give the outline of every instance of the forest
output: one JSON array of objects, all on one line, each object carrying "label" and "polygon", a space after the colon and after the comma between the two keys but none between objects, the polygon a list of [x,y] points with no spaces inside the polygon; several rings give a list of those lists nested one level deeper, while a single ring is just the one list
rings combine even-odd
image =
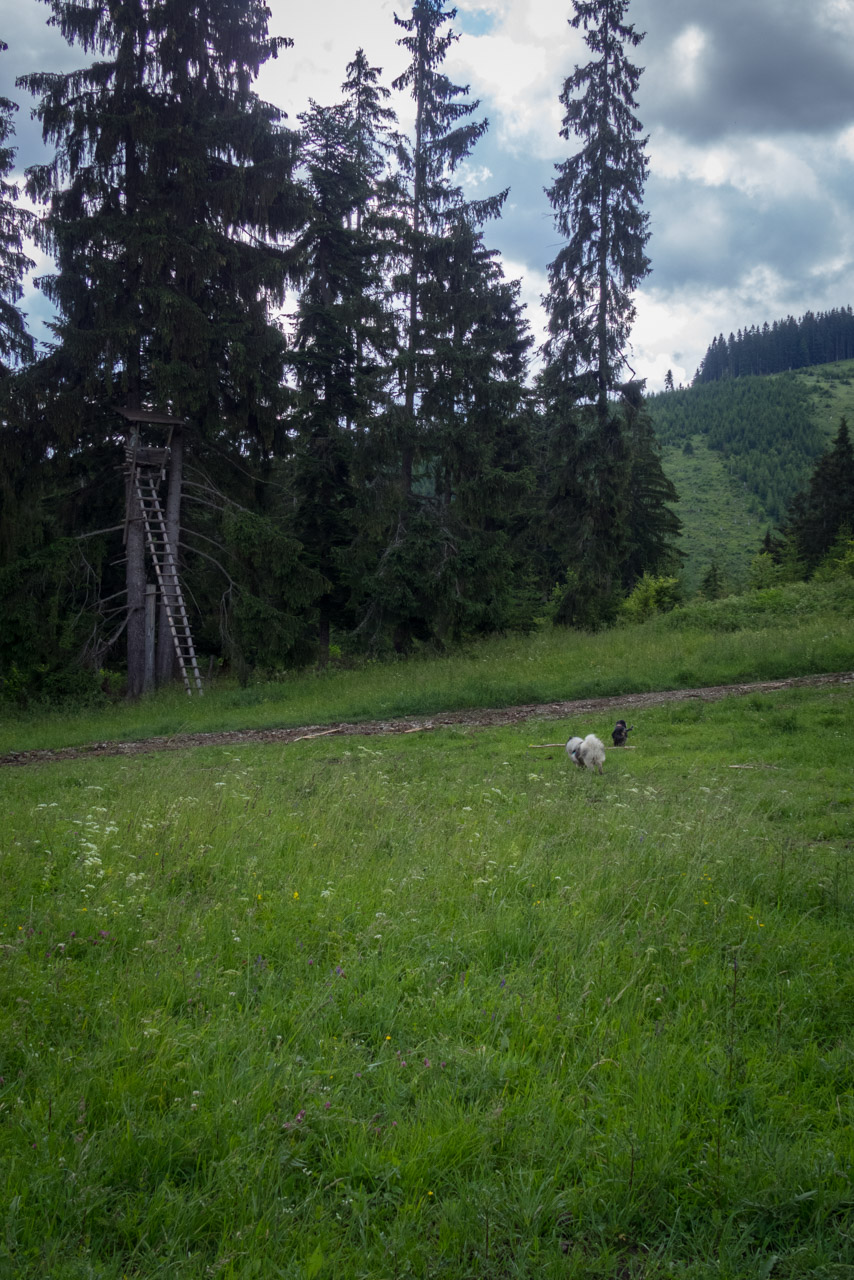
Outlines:
[{"label": "forest", "polygon": [[[52,159],[28,169],[23,190],[13,182],[15,101],[0,100],[0,610],[0,699],[22,702],[94,697],[117,688],[134,698],[183,675],[189,692],[222,669],[243,681],[300,666],[442,649],[472,637],[531,629],[545,622],[594,629],[614,621],[640,584],[662,577],[677,584],[681,559],[676,489],[662,467],[661,441],[690,440],[697,395],[722,398],[742,379],[648,399],[626,365],[636,287],[650,271],[643,194],[649,163],[634,99],[642,69],[629,59],[643,38],[625,19],[627,0],[576,0],[570,24],[581,30],[593,57],[568,76],[559,92],[567,150],[548,193],[561,246],[548,271],[547,342],[536,354],[516,282],[507,278],[487,235],[509,193],[468,200],[456,175],[488,128],[467,90],[444,73],[456,13],[437,0],[415,0],[408,16],[394,18],[409,65],[390,86],[359,49],[342,72],[340,98],[288,121],[252,89],[258,72],[273,57],[287,64],[289,41],[269,36],[265,4],[141,0],[122,8],[49,0],[52,20],[82,56],[79,71],[22,74]],[[795,387],[782,383],[738,408],[748,433],[727,408],[707,431],[709,448],[724,450],[775,519],[781,518],[822,448]],[[53,265],[36,283],[55,311],[50,345],[38,351],[18,307],[32,238]],[[402,132],[394,103],[411,101],[413,128]]]},{"label": "forest", "polygon": [[793,497],[801,490],[826,442],[826,434],[817,423],[813,395],[798,377],[788,374],[775,377],[748,376],[706,383],[649,396],[647,402],[660,443],[690,449],[692,437],[702,434],[709,448],[723,457],[731,475],[757,497],[770,524],[782,524]]},{"label": "forest", "polygon": [[[568,624],[599,625],[641,576],[677,562],[678,523],[639,385],[622,381],[634,286],[649,269],[642,192],[647,162],[632,99],[640,72],[625,55],[641,38],[622,19],[626,4],[579,5],[576,16],[591,49],[608,32],[609,53],[577,69],[564,86],[565,136],[584,145],[557,168],[550,199],[565,242],[550,271],[550,334],[542,376],[530,377],[531,341],[516,282],[507,279],[485,233],[508,194],[467,201],[454,173],[487,129],[466,91],[443,72],[455,12],[434,0],[416,0],[409,17],[394,17],[410,65],[390,87],[359,49],[343,72],[340,101],[312,106],[292,125],[251,89],[265,60],[287,56],[287,42],[269,37],[264,5],[142,3],[116,11],[52,0],[53,15],[69,42],[99,59],[76,72],[22,75],[54,158],[27,171],[26,194],[40,212],[29,214],[10,181],[2,190],[11,233],[5,244],[0,511],[0,661],[6,694],[90,684],[108,667],[126,671],[129,696],[175,677],[176,658],[245,676],[349,653],[404,653],[494,631],[526,629],[550,606]],[[49,253],[56,269],[38,282],[56,313],[50,349],[36,354],[18,308],[27,234]],[[613,125],[622,136],[620,191],[604,192],[601,160]],[[4,102],[3,173],[12,172],[14,102]],[[415,120],[409,137],[399,130],[393,95],[410,96]],[[292,325],[280,319],[284,299],[297,299]],[[159,589],[156,622],[145,603]]]},{"label": "forest", "polygon": [[775,373],[854,358],[854,311],[850,305],[821,313],[808,312],[797,319],[790,316],[759,327],[755,325],[725,337],[721,334],[712,340],[694,377],[694,383],[698,384],[748,376]]}]

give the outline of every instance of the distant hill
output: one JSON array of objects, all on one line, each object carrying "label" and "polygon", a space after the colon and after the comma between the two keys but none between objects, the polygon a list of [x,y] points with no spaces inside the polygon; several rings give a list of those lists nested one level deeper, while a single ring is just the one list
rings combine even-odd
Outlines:
[{"label": "distant hill", "polygon": [[706,352],[694,378],[695,383],[783,372],[824,364],[854,359],[854,309],[849,306],[821,313],[808,312],[797,319],[791,317],[758,327],[752,326],[726,338],[722,334],[713,340]]},{"label": "distant hill", "polygon": [[729,378],[650,396],[647,402],[662,450],[664,469],[681,494],[677,512],[684,523],[685,583],[693,591],[713,558],[717,560],[731,585],[742,585],[767,528],[780,524],[792,498],[807,482],[819,455],[825,450],[843,415],[854,425],[854,359],[776,375]]}]

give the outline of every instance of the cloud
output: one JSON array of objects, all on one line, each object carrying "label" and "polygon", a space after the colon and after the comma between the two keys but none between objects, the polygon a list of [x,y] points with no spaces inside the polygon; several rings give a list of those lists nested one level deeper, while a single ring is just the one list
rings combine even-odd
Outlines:
[{"label": "cloud", "polygon": [[851,118],[850,86],[854,72],[854,18],[850,8],[835,3],[793,4],[788,0],[716,0],[713,5],[693,0],[636,0],[632,12],[639,30],[648,27],[648,38],[639,51],[647,69],[639,93],[641,114],[648,127],[660,125],[695,142],[748,133],[834,132]]},{"label": "cloud", "polygon": [[[689,379],[715,333],[854,301],[854,5],[844,0],[632,0],[627,18],[648,35],[630,57],[644,68],[637,98],[652,161],[645,202],[651,221],[652,274],[639,290],[634,365],[657,386],[670,366],[677,381]],[[566,76],[590,59],[582,34],[569,26],[573,0],[466,0],[452,26],[462,34],[449,53],[445,69],[456,83],[469,85],[491,127],[460,175],[470,195],[479,197],[511,187],[502,218],[486,226],[486,240],[503,254],[507,277],[521,277],[533,329],[542,331],[541,295],[547,288],[546,271],[561,245],[544,189],[554,178],[554,165],[576,149],[559,135],[562,113],[558,97]],[[361,46],[388,86],[409,62],[393,15],[409,16],[411,0],[374,0],[368,7],[349,0],[323,0],[301,7],[271,0],[271,34],[293,37],[295,44],[263,69],[257,92],[287,111],[292,126],[311,98],[325,105],[339,100],[347,64]],[[0,56],[0,91],[22,105],[16,119],[19,167],[42,158],[39,127],[29,121],[30,98],[14,88],[14,75],[33,70],[70,69],[84,64],[86,57],[47,25],[47,5],[21,4],[7,54]],[[408,95],[393,95],[402,128],[410,127],[413,108]]]}]

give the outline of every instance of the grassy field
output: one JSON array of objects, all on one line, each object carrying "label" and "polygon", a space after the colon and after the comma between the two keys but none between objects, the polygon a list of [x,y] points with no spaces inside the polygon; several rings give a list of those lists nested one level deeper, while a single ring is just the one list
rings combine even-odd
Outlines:
[{"label": "grassy field", "polygon": [[797,378],[809,390],[814,393],[814,420],[826,435],[829,443],[837,432],[841,418],[845,416],[850,427],[854,428],[854,361],[842,361],[830,364],[811,367],[797,371]]},{"label": "grassy field", "polygon": [[390,664],[368,664],[358,668],[292,672],[280,680],[241,687],[224,682],[213,686],[204,697],[191,699],[176,688],[130,705],[125,702],[64,714],[53,708],[19,715],[8,708],[0,718],[0,753],[193,732],[295,726],[436,713],[443,710],[504,706],[844,671],[854,668],[854,581],[849,579],[825,584],[794,584],[721,601],[694,604],[644,624],[620,627],[598,635],[563,629],[547,629],[528,636],[496,637],[444,656],[430,655]]},{"label": "grassy field", "polygon": [[[707,434],[716,427],[716,401],[705,404],[708,394],[702,387],[688,389],[677,398],[653,397],[649,403],[660,428],[665,427],[662,461],[665,472],[675,485],[680,499],[674,508],[684,524],[681,548],[685,555],[683,578],[688,592],[695,592],[713,557],[724,571],[731,589],[746,583],[750,566],[768,527],[777,528],[781,513],[768,512],[757,495],[739,477],[739,466],[727,452],[708,448]],[[854,428],[854,360],[810,367],[780,376],[808,392],[809,417],[829,447],[843,416]],[[666,407],[688,397],[686,418],[698,429],[691,433],[692,455],[684,455],[685,432],[676,430]],[[744,436],[754,438],[757,428],[751,417],[749,404],[740,407]],[[746,381],[768,387],[769,396],[773,395],[778,374]],[[797,488],[806,487],[814,464],[805,460]],[[757,439],[756,448],[761,452],[768,442]],[[699,419],[689,412],[694,403]]]},{"label": "grassy field", "polygon": [[62,1280],[174,1277],[421,1278],[597,1277],[838,1278],[854,1275],[854,957],[852,857],[851,691],[843,687],[665,706],[636,716],[632,751],[609,751],[603,778],[575,770],[562,751],[529,748],[612,723],[552,723],[364,740],[352,738],[55,764],[0,771],[0,951],[3,985],[0,1001],[0,1276]]},{"label": "grassy field", "polygon": [[752,560],[757,555],[767,529],[773,525],[756,497],[745,489],[744,484],[731,475],[721,454],[708,448],[704,437],[699,434],[692,438],[692,454],[685,455],[681,446],[665,445],[662,449],[662,463],[665,473],[675,484],[680,500],[672,506],[682,523],[682,535],[679,546],[685,557],[681,576],[688,594],[696,592],[712,562],[716,562],[731,591],[747,585]]}]

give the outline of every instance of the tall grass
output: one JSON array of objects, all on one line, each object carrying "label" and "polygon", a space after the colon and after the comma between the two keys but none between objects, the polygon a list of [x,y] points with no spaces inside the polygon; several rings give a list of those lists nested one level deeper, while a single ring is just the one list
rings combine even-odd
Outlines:
[{"label": "tall grass", "polygon": [[574,769],[562,751],[529,751],[529,744],[611,727],[598,721],[386,738],[326,740],[7,770],[0,774],[3,983],[0,1046],[0,1271],[16,1277],[470,1277],[841,1277],[854,1269],[852,1234],[852,813],[850,692],[836,688],[664,707],[635,716],[634,751],[609,752],[602,779]]},{"label": "tall grass", "polygon": [[173,689],[136,703],[63,714],[52,710],[13,716],[8,710],[0,724],[0,752],[81,744],[106,739],[128,740],[183,732],[275,727],[429,714],[443,710],[503,706],[841,671],[854,667],[854,581],[823,584],[797,584],[726,600],[692,605],[642,625],[623,626],[596,635],[561,629],[540,631],[529,637],[499,637],[478,642],[444,656],[425,656],[395,663],[372,663],[353,670],[290,673],[273,682],[211,688],[200,700]]}]

